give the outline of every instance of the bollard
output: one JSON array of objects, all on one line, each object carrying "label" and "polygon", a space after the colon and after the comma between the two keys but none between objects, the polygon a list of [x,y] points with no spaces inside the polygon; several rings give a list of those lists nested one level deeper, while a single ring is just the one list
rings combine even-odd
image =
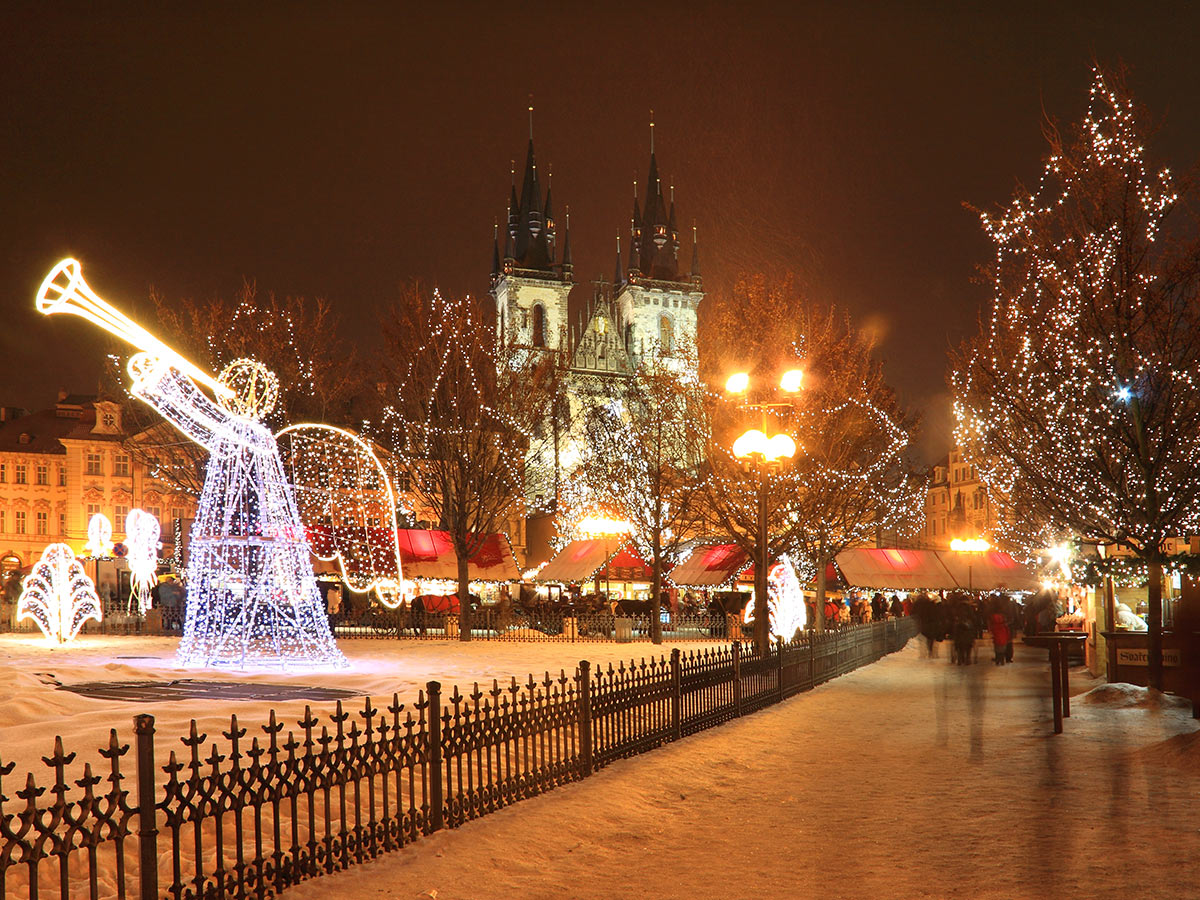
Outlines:
[{"label": "bollard", "polygon": [[138,833],[139,851],[139,878],[140,900],[158,900],[157,861],[157,841],[154,749],[155,721],[153,715],[141,714],[134,717],[134,726],[137,748],[137,776],[139,827]]},{"label": "bollard", "polygon": [[581,660],[579,664],[579,695],[580,713],[579,728],[581,776],[586,777],[592,774],[593,766],[592,725],[590,664],[589,660]]},{"label": "bollard", "polygon": [[427,738],[428,742],[429,790],[430,788],[428,832],[441,830],[444,825],[444,794],[442,761],[440,682],[435,681],[427,682],[428,724]]}]

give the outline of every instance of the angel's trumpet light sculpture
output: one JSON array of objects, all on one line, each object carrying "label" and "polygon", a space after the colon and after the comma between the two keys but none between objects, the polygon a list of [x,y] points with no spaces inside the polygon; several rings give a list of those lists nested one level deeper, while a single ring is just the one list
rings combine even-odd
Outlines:
[{"label": "angel's trumpet light sculpture", "polygon": [[18,598],[17,621],[33,620],[50,642],[60,644],[71,642],[88,619],[100,622],[102,618],[101,604],[93,583],[69,545],[57,543],[48,545],[30,575],[24,579],[22,592]]},{"label": "angel's trumpet light sculpture", "polygon": [[[38,309],[47,314],[66,312],[81,315],[142,349],[130,359],[131,392],[153,407],[182,433],[209,451],[205,480],[189,542],[186,616],[178,653],[181,665],[204,667],[266,667],[286,669],[347,664],[334,641],[314,577],[306,533],[272,433],[259,419],[269,414],[279,391],[274,375],[254,360],[237,360],[225,367],[219,379],[207,374],[104,302],[84,283],[77,261],[64,259],[47,277],[38,293]],[[215,402],[197,386],[209,387],[218,398]]]}]

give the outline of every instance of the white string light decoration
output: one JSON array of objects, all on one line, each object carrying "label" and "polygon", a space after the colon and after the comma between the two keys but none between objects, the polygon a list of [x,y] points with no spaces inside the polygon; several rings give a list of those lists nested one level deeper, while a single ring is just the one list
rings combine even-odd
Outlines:
[{"label": "white string light decoration", "polygon": [[30,575],[24,579],[22,592],[18,600],[17,621],[33,620],[51,643],[61,644],[72,641],[87,620],[102,621],[101,605],[93,583],[86,573],[69,545],[57,543],[48,545]]},{"label": "white string light decoration", "polygon": [[182,372],[142,352],[130,359],[133,392],[210,453],[205,482],[191,534],[187,572],[187,612],[178,654],[181,665],[203,667],[264,667],[281,668],[345,666],[346,662],[333,639],[312,569],[308,539],[272,432],[254,417],[268,414],[278,392],[271,390],[272,375],[254,361],[238,360],[223,371],[221,383],[238,392],[233,400],[215,404]]},{"label": "white string light decoration", "polygon": [[131,576],[131,604],[136,599],[139,614],[145,615],[152,603],[151,591],[157,581],[158,552],[162,545],[160,541],[161,527],[156,517],[141,509],[133,508],[126,517],[125,528],[128,553],[126,558]]},{"label": "white string light decoration", "polygon": [[389,477],[370,444],[350,431],[329,425],[308,423],[289,426],[277,434],[285,469],[315,556],[325,561],[336,562],[341,578],[351,590],[362,594],[373,590],[384,605],[394,609],[401,601],[402,574],[398,540],[395,525],[396,498]]},{"label": "white string light decoration", "polygon": [[[769,631],[776,639],[784,641],[790,640],[798,630],[803,630],[807,621],[807,611],[802,587],[795,567],[788,556],[784,555],[769,570],[767,575]],[[753,603],[746,605],[743,622],[750,625],[753,620]]]},{"label": "white string light decoration", "polygon": [[102,558],[111,557],[114,545],[112,541],[113,530],[112,525],[108,518],[102,513],[96,513],[90,518],[88,526],[88,541],[84,548],[84,555],[89,557]]}]

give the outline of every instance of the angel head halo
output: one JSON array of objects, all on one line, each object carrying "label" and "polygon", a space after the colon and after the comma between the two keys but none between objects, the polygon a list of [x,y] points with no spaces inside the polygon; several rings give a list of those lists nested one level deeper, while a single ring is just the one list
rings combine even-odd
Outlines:
[{"label": "angel head halo", "polygon": [[218,402],[229,411],[244,418],[255,419],[265,418],[276,408],[279,392],[278,378],[264,364],[249,358],[241,358],[231,362],[222,369],[218,380],[233,392],[229,398],[218,398]]}]

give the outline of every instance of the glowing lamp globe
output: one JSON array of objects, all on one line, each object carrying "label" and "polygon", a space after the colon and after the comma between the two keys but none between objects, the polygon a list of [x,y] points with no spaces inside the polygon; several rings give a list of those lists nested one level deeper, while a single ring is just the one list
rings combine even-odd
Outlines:
[{"label": "glowing lamp globe", "polygon": [[790,393],[798,392],[802,386],[804,371],[797,369],[787,370],[782,376],[780,383],[781,390]]},{"label": "glowing lamp globe", "polygon": [[768,440],[764,432],[753,429],[746,432],[736,439],[732,448],[735,455],[740,458],[747,458],[757,454],[765,457]]},{"label": "glowing lamp globe", "polygon": [[749,376],[745,373],[735,373],[728,378],[725,385],[726,391],[733,394],[737,394],[745,392],[748,388],[749,384]]},{"label": "glowing lamp globe", "polygon": [[767,441],[766,458],[769,460],[775,460],[794,457],[796,450],[796,445],[793,439],[786,434],[781,433],[774,436]]},{"label": "glowing lamp globe", "polygon": [[951,549],[957,552],[983,552],[990,549],[990,544],[985,540],[980,538],[964,539],[956,539],[951,540]]}]

